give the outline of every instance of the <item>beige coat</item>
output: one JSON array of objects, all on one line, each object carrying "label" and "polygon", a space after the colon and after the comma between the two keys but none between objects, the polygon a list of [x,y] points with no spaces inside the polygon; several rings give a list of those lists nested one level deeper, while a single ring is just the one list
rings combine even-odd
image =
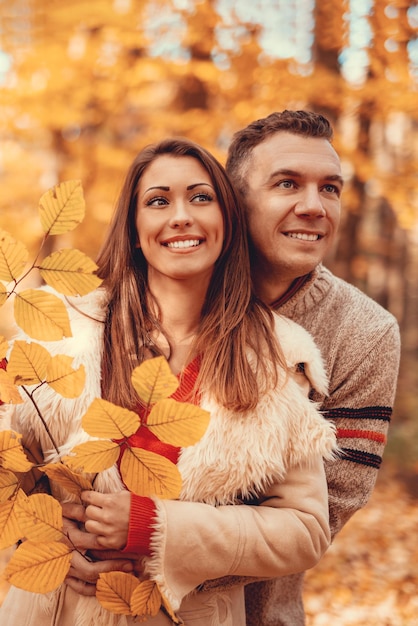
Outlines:
[{"label": "beige coat", "polygon": [[[262,397],[256,411],[239,414],[228,411],[206,397],[200,405],[211,413],[210,424],[203,438],[194,446],[182,450],[178,464],[183,480],[181,500],[156,500],[157,520],[152,542],[153,556],[146,560],[146,571],[159,585],[171,604],[188,626],[243,626],[245,622],[243,591],[246,577],[276,577],[302,571],[315,565],[329,544],[327,491],[322,458],[332,459],[335,448],[334,427],[323,418],[293,375],[286,378],[283,373],[283,385]],[[45,343],[46,348],[53,354],[67,354],[74,357],[74,367],[83,362],[86,368],[86,385],[82,395],[73,401],[63,398],[48,387],[38,395],[38,405],[63,454],[90,437],[80,428],[80,420],[92,400],[100,395],[100,361],[102,346],[103,312],[106,304],[103,291],[99,291],[77,300],[77,306],[91,317],[82,316],[73,308],[69,308],[73,337],[59,342]],[[95,598],[79,597],[64,585],[60,590],[41,596],[12,588],[0,611],[0,626],[126,626],[133,623],[132,619],[111,614],[101,608]],[[326,379],[319,353],[309,334],[291,321],[277,316],[277,330],[288,364],[292,367],[303,361],[310,384],[323,394],[326,390]],[[52,462],[58,457],[30,403],[18,406],[11,417],[13,428],[22,433],[25,441],[40,445],[45,459]],[[117,469],[113,467],[99,475],[95,485],[99,491],[108,492],[123,489]],[[170,618],[162,612],[147,622],[153,626],[171,624]],[[238,505],[242,498],[255,498],[260,506]],[[234,586],[228,585],[228,576],[233,576]]]}]

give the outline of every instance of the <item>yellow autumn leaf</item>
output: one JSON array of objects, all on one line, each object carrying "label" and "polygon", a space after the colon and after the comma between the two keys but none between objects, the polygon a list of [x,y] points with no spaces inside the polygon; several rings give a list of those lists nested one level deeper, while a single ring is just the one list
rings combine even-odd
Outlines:
[{"label": "yellow autumn leaf", "polygon": [[41,275],[45,282],[59,292],[66,295],[84,295],[92,291],[100,285],[102,281],[95,273],[98,267],[93,260],[79,250],[73,249],[67,249],[55,252],[43,260],[39,267]]},{"label": "yellow autumn leaf", "polygon": [[41,383],[45,379],[48,363],[51,357],[48,351],[38,343],[32,342],[31,343],[19,340],[16,340],[13,345],[7,368],[8,373],[13,377],[16,385],[33,385]]},{"label": "yellow autumn leaf", "polygon": [[58,541],[63,538],[62,525],[62,508],[59,502],[53,497],[47,494],[41,493],[34,494],[25,499],[20,499],[16,504],[16,511],[21,531],[21,536],[31,540],[39,542]]},{"label": "yellow autumn leaf", "polygon": [[41,198],[39,204],[39,213],[42,227],[45,233],[49,235],[57,235],[66,233],[72,230],[83,221],[85,214],[85,205],[81,181],[77,180],[69,180],[61,183],[48,190]]},{"label": "yellow autumn leaf", "polygon": [[106,400],[97,397],[90,405],[82,420],[82,426],[85,431],[91,435],[96,437],[112,439],[121,439],[128,437],[136,432],[140,425],[140,420],[138,415],[134,412],[116,405]]},{"label": "yellow autumn leaf", "polygon": [[0,284],[0,307],[6,302],[8,297],[8,293],[3,283],[1,281]]},{"label": "yellow autumn leaf", "polygon": [[2,369],[0,369],[0,399],[2,403],[9,404],[19,404],[24,402],[17,388],[14,384],[13,379],[9,374],[9,373]]},{"label": "yellow autumn leaf", "polygon": [[36,593],[46,593],[54,590],[65,580],[71,564],[72,548],[61,542],[36,542],[27,540],[23,542],[14,552],[3,574],[9,583],[19,588]]},{"label": "yellow autumn leaf", "polygon": [[3,431],[0,431],[0,464],[4,469],[8,469],[15,472],[28,472],[33,466],[33,464],[29,462],[23,450],[21,443],[21,435],[11,430],[7,430]]},{"label": "yellow autumn leaf", "polygon": [[0,504],[0,551],[14,545],[21,539],[21,533],[15,509],[15,501],[12,499]]},{"label": "yellow autumn leaf", "polygon": [[82,364],[75,370],[72,366],[73,358],[65,355],[56,355],[50,358],[47,368],[46,375],[46,381],[57,393],[66,398],[74,398],[79,396],[84,389],[85,381],[85,368]]},{"label": "yellow autumn leaf", "polygon": [[28,259],[29,254],[24,244],[16,240],[6,231],[0,229],[0,279],[8,282],[17,280],[24,269]]},{"label": "yellow autumn leaf", "polygon": [[177,389],[179,385],[178,379],[172,372],[166,359],[163,356],[150,359],[145,361],[134,369],[131,376],[132,383],[140,398],[144,404],[151,405],[162,399],[167,398],[173,394]]},{"label": "yellow autumn leaf", "polygon": [[204,434],[210,421],[210,413],[195,405],[187,403],[178,402],[172,399],[166,399],[158,402],[153,408],[147,420],[147,427],[161,440],[176,446],[183,447],[189,446],[195,444]]},{"label": "yellow autumn leaf", "polygon": [[115,571],[116,572],[101,573],[97,582],[96,593],[96,597],[102,606],[109,611],[115,614],[124,615],[131,615],[130,604],[130,600],[133,592],[140,583],[134,575]]},{"label": "yellow autumn leaf", "polygon": [[7,470],[3,468],[0,468],[0,502],[5,502],[16,493],[19,486],[19,481],[17,477],[14,472]]},{"label": "yellow autumn leaf", "polygon": [[0,335],[0,360],[4,359],[6,356],[8,352],[8,342],[4,336]]},{"label": "yellow autumn leaf", "polygon": [[165,498],[177,499],[180,493],[182,481],[180,473],[176,465],[163,456],[147,450],[139,448],[126,448],[121,460],[120,470],[123,481],[129,490],[139,495],[146,496],[154,496]]},{"label": "yellow autumn leaf", "polygon": [[37,289],[29,289],[16,294],[14,305],[14,313],[17,324],[31,337],[38,340],[53,341],[72,336],[68,314],[64,304],[58,297],[53,294]]},{"label": "yellow autumn leaf", "polygon": [[80,471],[90,473],[96,473],[107,469],[115,464],[119,456],[119,445],[111,441],[105,440],[100,440],[96,441],[89,441],[74,447],[69,455],[63,457],[62,462],[66,464],[69,468],[75,471]]},{"label": "yellow autumn leaf", "polygon": [[139,583],[132,593],[130,606],[131,610],[131,614],[140,618],[147,618],[156,616],[160,609],[162,600],[160,591],[157,584],[150,580],[146,580]]},{"label": "yellow autumn leaf", "polygon": [[43,466],[40,470],[44,472],[51,481],[58,484],[68,492],[79,497],[79,499],[83,490],[92,490],[93,488],[92,484],[88,478],[81,474],[74,472],[68,467],[62,463],[56,463]]}]

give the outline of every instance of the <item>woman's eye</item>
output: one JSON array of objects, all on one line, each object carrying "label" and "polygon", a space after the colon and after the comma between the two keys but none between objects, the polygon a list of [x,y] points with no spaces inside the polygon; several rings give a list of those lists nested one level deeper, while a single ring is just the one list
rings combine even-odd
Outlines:
[{"label": "woman's eye", "polygon": [[208,202],[212,201],[214,199],[213,198],[210,194],[204,193],[197,193],[199,194],[195,194],[191,199],[191,201],[199,203]]},{"label": "woman's eye", "polygon": [[165,197],[156,197],[148,200],[147,199],[146,206],[163,206],[169,203],[168,202]]}]

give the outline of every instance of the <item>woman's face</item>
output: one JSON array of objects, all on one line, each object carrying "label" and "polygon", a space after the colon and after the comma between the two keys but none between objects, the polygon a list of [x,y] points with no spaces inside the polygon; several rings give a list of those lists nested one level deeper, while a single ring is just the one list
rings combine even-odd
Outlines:
[{"label": "woman's face", "polygon": [[216,261],[221,253],[224,235],[223,215],[209,174],[197,159],[187,156],[160,155],[156,158],[145,171],[139,183],[136,222],[139,243],[148,265],[148,279],[150,283],[163,277],[179,280],[195,278],[209,282]]}]

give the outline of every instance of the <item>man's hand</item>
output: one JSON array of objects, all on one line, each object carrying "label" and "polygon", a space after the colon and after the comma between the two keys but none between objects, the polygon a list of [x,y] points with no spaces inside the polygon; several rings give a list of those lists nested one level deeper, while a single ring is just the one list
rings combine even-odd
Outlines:
[{"label": "man's hand", "polygon": [[94,596],[96,592],[96,584],[100,573],[116,571],[120,571],[128,573],[134,573],[134,565],[132,561],[115,558],[101,561],[88,561],[81,553],[74,552],[72,557],[71,566],[64,582],[75,591],[82,595],[89,596]]}]

